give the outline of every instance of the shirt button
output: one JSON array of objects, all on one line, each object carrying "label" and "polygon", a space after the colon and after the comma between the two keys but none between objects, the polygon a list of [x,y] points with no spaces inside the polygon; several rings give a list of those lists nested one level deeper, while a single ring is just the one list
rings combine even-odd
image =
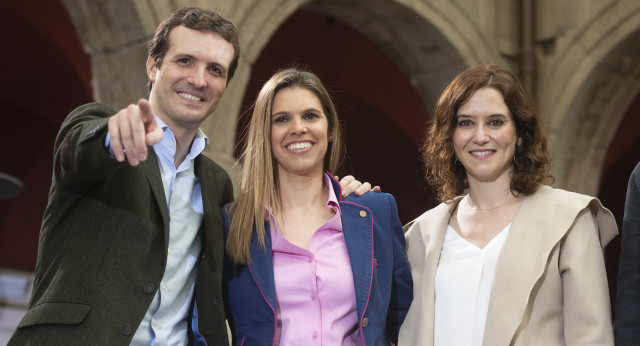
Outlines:
[{"label": "shirt button", "polygon": [[144,287],[144,292],[148,294],[153,293],[154,289],[154,285],[152,284],[146,284]]},{"label": "shirt button", "polygon": [[312,300],[316,300],[316,296],[317,297],[315,293],[313,293],[312,292],[311,297]]},{"label": "shirt button", "polygon": [[172,252],[171,248],[168,248],[168,254],[172,254]]},{"label": "shirt button", "polygon": [[366,211],[362,210],[359,212],[359,215],[362,217],[366,217],[367,214]]},{"label": "shirt button", "polygon": [[174,142],[173,141],[169,141],[168,144],[170,147],[173,147]]},{"label": "shirt button", "polygon": [[153,325],[154,327],[158,327],[158,322],[157,321],[153,321]]},{"label": "shirt button", "polygon": [[124,324],[122,328],[122,333],[126,335],[130,335],[132,333],[133,329],[131,325],[127,324]]},{"label": "shirt button", "polygon": [[368,318],[365,317],[362,321],[362,327],[364,328],[368,326]]},{"label": "shirt button", "polygon": [[318,337],[317,332],[313,332],[312,337],[313,340],[316,340]]},{"label": "shirt button", "polygon": [[172,210],[170,213],[170,215],[172,218],[175,217],[175,212]]},{"label": "shirt button", "polygon": [[165,291],[169,290],[167,289],[169,288],[165,285],[167,284],[163,284],[162,286],[162,290]]},{"label": "shirt button", "polygon": [[313,260],[310,256],[308,259],[308,263],[312,263],[313,261]]}]

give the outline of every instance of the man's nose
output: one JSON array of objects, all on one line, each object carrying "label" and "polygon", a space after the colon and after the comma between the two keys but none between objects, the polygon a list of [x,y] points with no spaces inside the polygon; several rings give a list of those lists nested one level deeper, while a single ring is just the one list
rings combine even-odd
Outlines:
[{"label": "man's nose", "polygon": [[188,78],[188,82],[198,88],[202,88],[206,87],[207,84],[205,75],[206,73],[206,68],[204,67],[194,67],[190,72]]}]

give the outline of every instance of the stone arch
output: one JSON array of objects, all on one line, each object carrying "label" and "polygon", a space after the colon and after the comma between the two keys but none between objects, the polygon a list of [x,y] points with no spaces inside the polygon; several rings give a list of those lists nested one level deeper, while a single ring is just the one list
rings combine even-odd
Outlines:
[{"label": "stone arch", "polygon": [[[251,66],[280,24],[298,8],[306,7],[337,17],[357,28],[388,54],[408,77],[428,108],[432,109],[439,91],[455,74],[466,67],[480,63],[508,63],[500,53],[495,38],[484,33],[500,31],[494,25],[497,14],[481,2],[469,4],[440,0],[413,1],[409,0],[285,0],[255,0],[233,1],[217,0],[149,1],[127,0],[118,1],[102,0],[62,0],[75,26],[86,51],[91,55],[92,83],[95,99],[117,107],[123,107],[147,94],[144,64],[147,53],[147,43],[160,21],[181,6],[195,6],[213,9],[232,21],[240,31],[241,54],[240,65],[215,113],[201,127],[213,140],[205,152],[236,177],[233,157],[237,118],[241,109],[243,96],[251,73]],[[484,13],[490,18],[478,19],[477,11]]]},{"label": "stone arch", "polygon": [[[235,88],[232,97],[229,89],[221,107],[229,106],[224,113],[225,120],[215,116],[210,120],[217,125],[209,128],[210,133],[223,131],[227,133],[235,132],[235,116],[239,115],[240,101],[250,75],[253,62],[257,59],[275,31],[297,9],[308,9],[338,18],[356,28],[390,56],[409,79],[429,110],[433,109],[438,93],[446,83],[462,69],[478,63],[506,63],[492,46],[489,39],[474,27],[473,8],[464,12],[462,6],[457,6],[449,1],[430,1],[419,2],[404,0],[389,1],[377,0],[360,0],[264,1],[253,2],[251,6],[242,6],[230,10],[230,17],[236,23],[241,34],[242,55],[241,62],[242,82],[229,87]],[[232,139],[227,137],[225,146],[212,155],[219,161],[232,163]],[[221,130],[221,121],[225,129]]]},{"label": "stone arch", "polygon": [[640,48],[637,44],[640,40],[640,6],[632,11],[616,2],[599,13],[583,28],[559,58],[557,63],[540,81],[547,81],[540,84],[541,94],[541,112],[547,117],[546,121],[554,154],[554,164],[553,171],[560,186],[567,189],[597,196],[601,171],[609,146],[626,111],[640,90]]}]

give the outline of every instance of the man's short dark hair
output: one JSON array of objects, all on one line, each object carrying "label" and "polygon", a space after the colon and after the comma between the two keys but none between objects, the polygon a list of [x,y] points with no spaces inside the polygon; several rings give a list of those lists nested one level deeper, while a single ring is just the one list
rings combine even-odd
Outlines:
[{"label": "man's short dark hair", "polygon": [[[231,80],[238,66],[239,52],[238,34],[234,25],[228,20],[224,18],[217,13],[206,9],[185,7],[178,10],[164,20],[159,24],[153,37],[149,43],[149,54],[154,60],[156,68],[161,66],[165,55],[169,48],[169,36],[172,29],[181,25],[187,28],[203,32],[213,32],[232,44],[234,51],[234,55],[228,70],[227,79],[227,83]],[[148,87],[150,92],[152,83],[149,80]]]}]

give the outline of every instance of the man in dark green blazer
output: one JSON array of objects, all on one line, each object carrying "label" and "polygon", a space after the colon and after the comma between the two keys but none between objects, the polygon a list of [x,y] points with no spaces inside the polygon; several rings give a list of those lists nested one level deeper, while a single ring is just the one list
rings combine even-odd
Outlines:
[{"label": "man in dark green blazer", "polygon": [[[192,343],[194,335],[212,345],[229,345],[221,289],[221,274],[224,249],[220,208],[234,199],[229,175],[219,165],[201,154],[208,140],[198,127],[215,109],[237,67],[239,57],[238,34],[232,23],[211,11],[195,8],[182,8],[160,23],[150,44],[146,68],[149,80],[149,100],[142,100],[117,112],[106,105],[94,103],[78,107],[63,122],[55,143],[53,180],[41,229],[33,292],[28,309],[8,345],[178,345]],[[344,195],[369,191],[370,183],[362,184],[349,176],[341,180]]]},{"label": "man in dark green blazer", "polygon": [[210,345],[228,345],[221,291],[221,269],[223,252],[220,207],[233,200],[231,179],[222,168],[201,153],[208,140],[199,129],[202,122],[214,111],[238,64],[238,35],[232,23],[209,10],[186,8],[177,11],[160,24],[151,42],[146,66],[150,84],[149,101],[143,100],[117,112],[107,106],[96,103],[82,106],[72,112],[63,123],[55,143],[53,180],[41,230],[33,293],[27,312],[9,343],[13,345],[84,345],[185,344],[192,340],[191,311],[195,306],[198,311],[198,331]]}]

